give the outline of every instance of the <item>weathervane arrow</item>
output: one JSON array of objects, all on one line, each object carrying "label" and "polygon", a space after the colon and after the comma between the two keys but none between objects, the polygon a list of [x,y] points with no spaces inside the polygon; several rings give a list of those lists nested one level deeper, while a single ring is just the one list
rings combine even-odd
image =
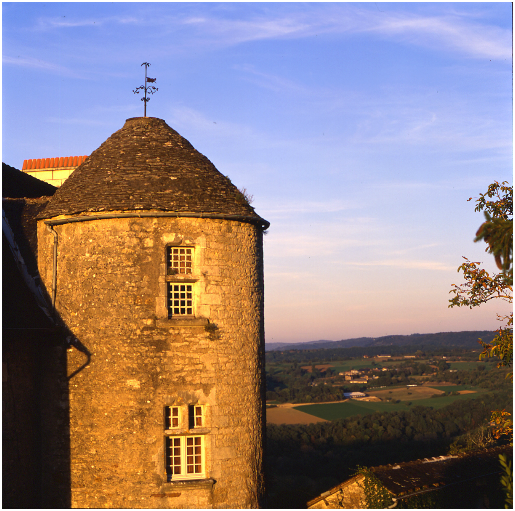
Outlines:
[{"label": "weathervane arrow", "polygon": [[153,86],[147,86],[147,83],[154,83],[156,80],[156,78],[147,77],[147,69],[150,64],[151,63],[145,62],[140,66],[145,66],[145,85],[137,87],[132,93],[138,94],[142,89],[144,92],[144,97],[140,99],[144,102],[144,117],[146,117],[146,105],[150,98],[146,94],[153,94],[158,91],[158,88]]}]

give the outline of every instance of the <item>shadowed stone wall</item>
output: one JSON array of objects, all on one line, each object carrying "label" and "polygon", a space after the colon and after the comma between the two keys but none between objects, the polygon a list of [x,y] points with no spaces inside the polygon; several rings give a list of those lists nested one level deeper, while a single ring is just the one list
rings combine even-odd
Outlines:
[{"label": "shadowed stone wall", "polygon": [[[213,219],[148,218],[116,218],[54,225],[58,241],[56,309],[70,330],[92,355],[89,364],[87,355],[73,347],[68,350],[70,421],[71,495],[73,507],[177,508],[236,507],[257,507],[263,495],[262,467],[264,428],[263,370],[264,356],[262,239],[261,229],[249,223]],[[184,482],[166,482],[164,406],[185,406],[193,404],[204,405],[205,419],[201,433],[205,443],[205,478]],[[171,277],[176,280],[194,281],[195,318],[168,319],[166,303],[166,245],[194,248],[192,275]],[[54,237],[41,220],[38,226],[40,275],[51,297]]]}]

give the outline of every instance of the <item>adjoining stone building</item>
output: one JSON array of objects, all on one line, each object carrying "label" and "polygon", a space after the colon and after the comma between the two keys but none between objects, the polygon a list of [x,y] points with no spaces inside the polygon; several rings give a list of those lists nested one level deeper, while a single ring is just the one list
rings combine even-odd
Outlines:
[{"label": "adjoining stone building", "polygon": [[37,275],[37,242],[35,217],[46,205],[56,188],[3,163],[2,168],[2,233],[2,464],[2,507],[23,509],[68,507],[69,469],[65,464],[55,470],[55,455],[66,464],[67,454],[67,421],[65,379],[63,356],[66,352],[58,338],[44,297],[33,276]]},{"label": "adjoining stone building", "polygon": [[22,171],[29,175],[56,187],[60,187],[63,182],[67,179],[76,168],[86,160],[87,155],[82,156],[76,156],[49,158],[27,159],[23,161]]},{"label": "adjoining stone building", "polygon": [[149,508],[243,508],[260,506],[264,495],[263,460],[265,417],[264,394],[263,231],[270,225],[257,214],[237,188],[185,139],[158,118],[131,118],[78,167],[51,198],[37,219],[38,271],[62,329],[68,333],[66,397],[63,403],[69,413],[69,446],[61,453],[54,451],[56,471],[69,468],[70,507]]}]

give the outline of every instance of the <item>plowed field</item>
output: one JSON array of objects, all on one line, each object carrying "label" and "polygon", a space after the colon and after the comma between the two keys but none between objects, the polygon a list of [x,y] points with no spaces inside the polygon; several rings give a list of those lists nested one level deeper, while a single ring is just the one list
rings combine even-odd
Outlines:
[{"label": "plowed field", "polygon": [[308,424],[320,422],[328,422],[325,420],[300,411],[290,407],[276,407],[266,409],[266,419],[267,423],[278,424]]}]

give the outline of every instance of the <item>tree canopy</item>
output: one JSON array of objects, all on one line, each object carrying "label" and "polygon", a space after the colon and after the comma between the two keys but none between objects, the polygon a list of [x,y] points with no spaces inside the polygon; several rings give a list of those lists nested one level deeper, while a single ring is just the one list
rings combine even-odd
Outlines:
[{"label": "tree canopy", "polygon": [[[485,222],[481,225],[476,234],[475,241],[483,241],[487,244],[486,251],[494,256],[497,266],[502,272],[491,274],[481,267],[481,263],[471,261],[464,256],[465,262],[458,268],[458,272],[463,272],[465,283],[458,285],[454,284],[451,292],[455,295],[450,301],[449,307],[459,306],[476,307],[494,299],[499,299],[512,303],[513,289],[513,265],[512,257],[513,235],[513,187],[506,182],[494,182],[489,186],[487,191],[476,199],[475,211],[483,211],[485,215]],[[481,342],[483,349],[480,358],[496,356],[499,360],[498,367],[505,366],[512,367],[513,357],[513,313],[506,315],[498,315],[499,320],[503,322],[492,342]]]}]

